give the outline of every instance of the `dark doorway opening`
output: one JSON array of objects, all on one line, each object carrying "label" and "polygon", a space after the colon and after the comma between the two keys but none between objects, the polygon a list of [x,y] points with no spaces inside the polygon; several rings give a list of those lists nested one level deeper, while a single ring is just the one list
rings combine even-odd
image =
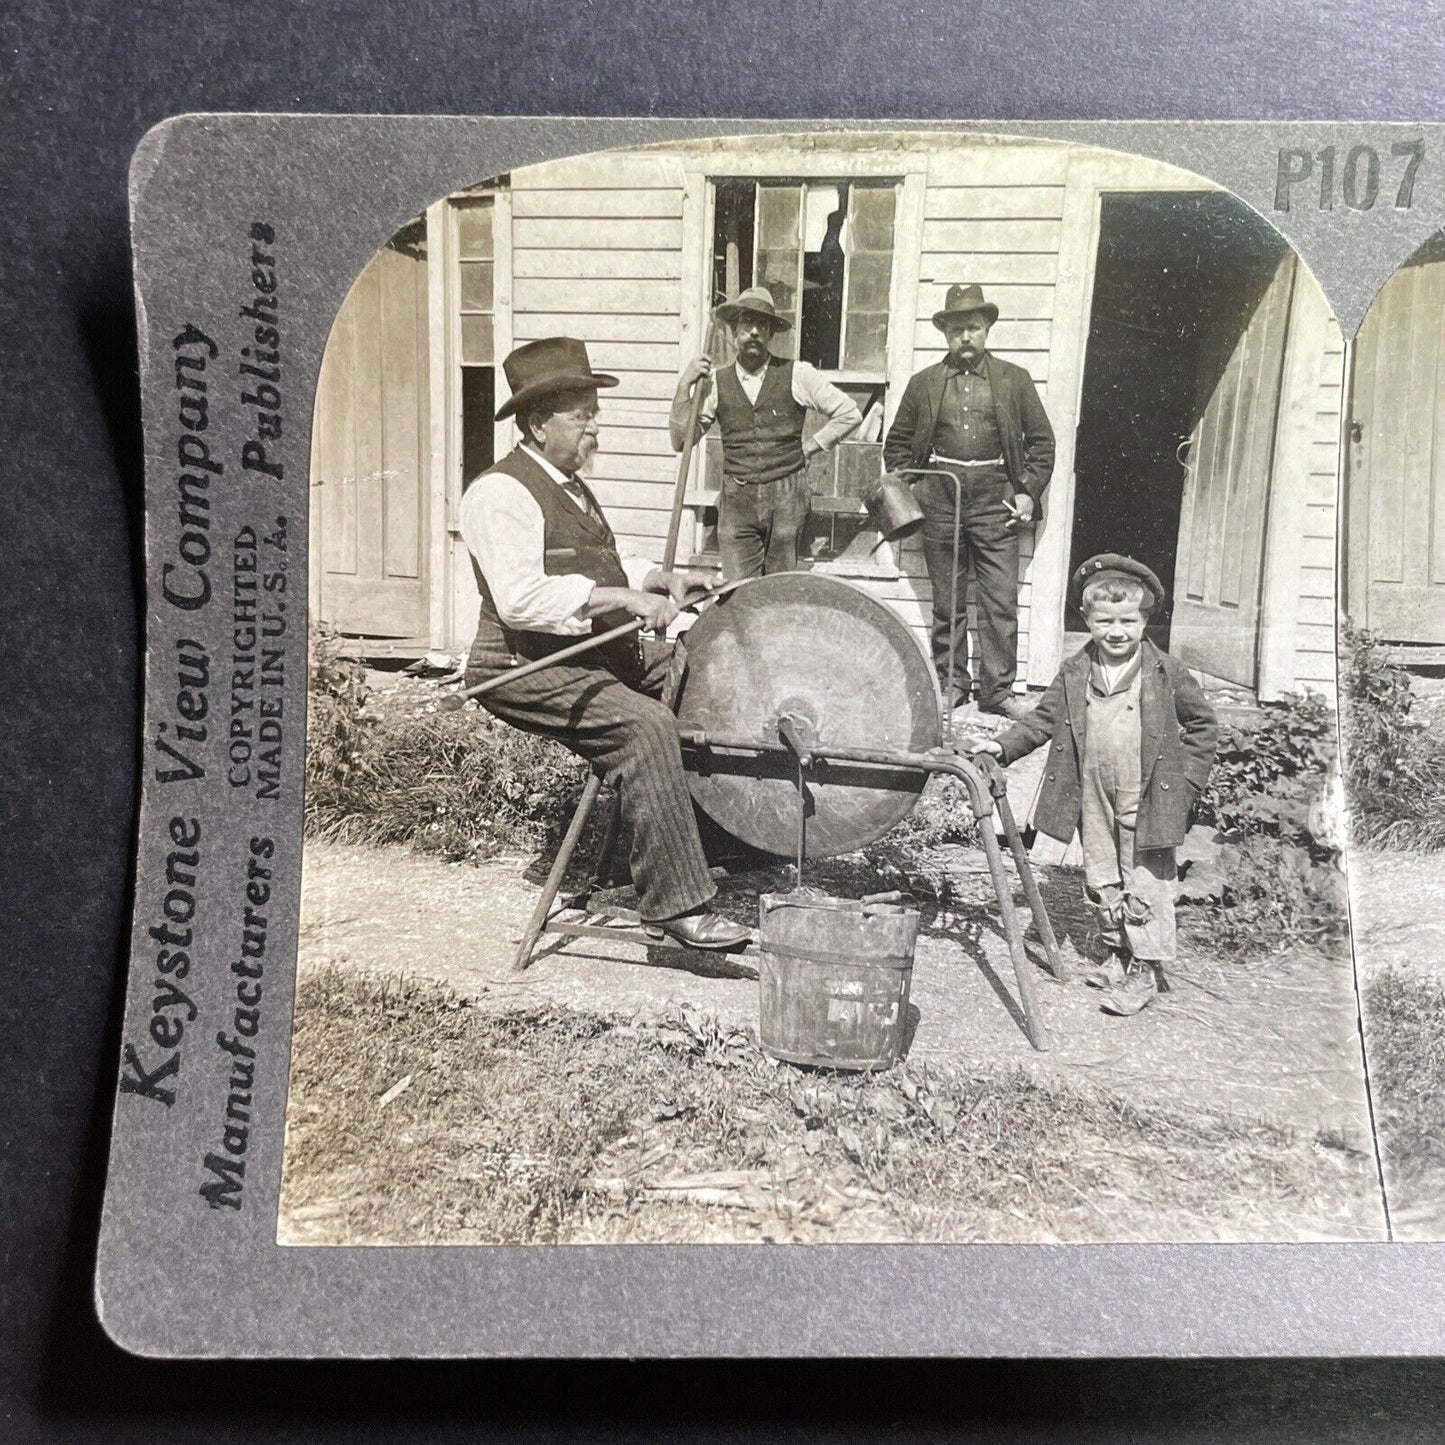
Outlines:
[{"label": "dark doorway opening", "polygon": [[[1094,553],[1113,551],[1133,556],[1155,570],[1172,599],[1189,441],[1237,341],[1273,279],[1288,245],[1259,215],[1229,195],[1215,192],[1112,193],[1101,197],[1100,233],[1075,454],[1076,484],[1069,573]],[[1163,648],[1169,643],[1170,606],[1154,615],[1148,636]],[[1083,622],[1071,609],[1064,624],[1068,633],[1082,634]]]}]

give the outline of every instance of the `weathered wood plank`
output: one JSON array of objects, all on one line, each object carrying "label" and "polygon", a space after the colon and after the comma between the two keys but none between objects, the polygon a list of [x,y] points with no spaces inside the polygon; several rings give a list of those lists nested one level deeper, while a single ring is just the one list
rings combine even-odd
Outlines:
[{"label": "weathered wood plank", "polygon": [[1061,182],[1050,186],[989,184],[985,185],[929,186],[925,191],[924,220],[952,220],[998,218],[1017,219],[1059,219],[1063,213],[1064,186]]},{"label": "weathered wood plank", "polygon": [[[924,286],[933,285],[942,291],[954,283],[976,283],[988,290],[993,287],[1007,284],[1052,285],[1056,282],[1058,267],[1057,254],[1050,252],[925,252],[920,258],[920,281]],[[920,315],[923,309],[923,298],[920,298]]]},{"label": "weathered wood plank", "polygon": [[620,385],[604,393],[604,405],[629,404],[640,401],[649,403],[662,400],[670,402],[675,390],[676,376],[665,372],[630,372],[619,375]]},{"label": "weathered wood plank", "polygon": [[[676,477],[676,459],[670,456],[598,451],[587,474],[600,480],[645,481],[664,483],[670,488]],[[660,505],[670,507],[670,494]]]},{"label": "weathered wood plank", "polygon": [[517,341],[567,335],[586,340],[590,344],[595,341],[677,342],[679,334],[678,317],[668,314],[580,314],[568,311],[548,312],[531,310],[514,316],[514,333]]},{"label": "weathered wood plank", "polygon": [[1056,220],[1022,220],[987,219],[956,221],[924,221],[922,249],[925,253],[951,252],[986,253],[991,252],[1056,254],[1059,248],[1061,237],[1061,223]]},{"label": "weathered wood plank", "polygon": [[681,218],[684,195],[680,189],[585,189],[513,190],[514,218]]},{"label": "weathered wood plank", "polygon": [[658,418],[659,425],[650,427],[630,427],[614,423],[605,410],[602,415],[600,451],[620,455],[652,455],[677,458],[673,451],[664,418]]},{"label": "weathered wood plank", "polygon": [[929,153],[927,174],[929,187],[973,186],[986,184],[1060,186],[1064,185],[1071,147],[1057,142],[1003,141],[969,139]]},{"label": "weathered wood plank", "polygon": [[382,414],[382,454],[385,526],[383,552],[383,575],[392,578],[420,578],[422,574],[425,463],[423,426],[418,406],[426,400],[421,350],[424,344],[425,295],[421,283],[425,277],[425,266],[389,250],[377,255],[381,283],[379,328]]},{"label": "weathered wood plank", "polygon": [[587,280],[519,279],[514,284],[514,312],[568,312],[585,315],[596,313],[642,313],[680,315],[680,286],[676,280]]},{"label": "weathered wood plank", "polygon": [[514,276],[520,279],[545,278],[586,279],[675,279],[681,276],[682,258],[678,252],[637,250],[544,250],[518,250],[514,256]]},{"label": "weathered wood plank", "polygon": [[610,520],[615,510],[648,511],[670,510],[671,498],[671,485],[654,480],[624,480],[595,476],[587,482]]},{"label": "weathered wood plank", "polygon": [[514,252],[518,254],[527,249],[636,250],[678,250],[681,245],[682,222],[680,216],[676,219],[658,218],[514,218],[512,232]]}]

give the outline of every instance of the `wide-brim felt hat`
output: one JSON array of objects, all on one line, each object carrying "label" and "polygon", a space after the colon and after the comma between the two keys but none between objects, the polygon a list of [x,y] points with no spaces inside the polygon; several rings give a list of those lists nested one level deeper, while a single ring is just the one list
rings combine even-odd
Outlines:
[{"label": "wide-brim felt hat", "polygon": [[1106,578],[1141,583],[1153,596],[1152,610],[1156,610],[1166,602],[1167,594],[1158,576],[1146,565],[1124,554],[1104,553],[1089,558],[1076,569],[1071,580],[1070,600],[1076,610],[1082,611],[1083,590],[1085,585],[1097,578]]},{"label": "wide-brim felt hat", "polygon": [[585,345],[582,341],[565,337],[554,337],[528,342],[512,351],[503,361],[503,369],[511,394],[496,413],[496,420],[502,420],[539,398],[555,392],[597,389],[619,385],[617,377],[592,370]]},{"label": "wide-brim felt hat", "polygon": [[731,325],[743,312],[769,317],[777,330],[790,330],[793,324],[790,318],[778,312],[772,293],[765,287],[758,286],[745,289],[735,298],[720,303],[715,309],[714,314],[718,320]]},{"label": "wide-brim felt hat", "polygon": [[942,330],[949,319],[980,313],[986,316],[990,326],[997,320],[999,313],[998,305],[985,301],[981,288],[977,285],[955,285],[949,287],[943,308],[934,314],[932,320],[935,327]]}]

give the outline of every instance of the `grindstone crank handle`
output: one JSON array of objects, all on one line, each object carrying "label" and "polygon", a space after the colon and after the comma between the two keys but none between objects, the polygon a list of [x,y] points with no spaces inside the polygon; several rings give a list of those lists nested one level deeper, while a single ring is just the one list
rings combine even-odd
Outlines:
[{"label": "grindstone crank handle", "polygon": [[[456,711],[469,699],[479,697],[497,688],[571,659],[611,642],[643,630],[646,621],[641,618],[635,618],[603,633],[589,637],[545,657],[520,665],[484,682],[445,697],[438,706],[441,711]],[[702,595],[683,604],[679,610],[694,610],[703,603],[723,595],[741,584],[733,583],[707,588]]]},{"label": "grindstone crank handle", "polygon": [[562,649],[557,652],[510,669],[482,683],[447,696],[439,703],[440,710],[451,711],[459,709],[467,699],[479,697],[497,688],[573,658],[608,643],[638,632],[645,626],[645,619],[635,618],[626,623]]}]

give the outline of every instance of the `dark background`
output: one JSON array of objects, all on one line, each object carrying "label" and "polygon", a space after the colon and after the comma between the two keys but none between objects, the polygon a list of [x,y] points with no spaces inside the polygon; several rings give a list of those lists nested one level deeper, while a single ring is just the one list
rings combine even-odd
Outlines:
[{"label": "dark background", "polygon": [[205,3],[201,0],[14,0],[0,9],[0,331],[6,358],[0,377],[0,610],[3,957],[0,1009],[0,1441],[78,1441],[702,1438],[728,1440],[1130,1439],[1445,1439],[1445,1367],[1431,1362],[990,1364],[986,1363],[301,1365],[154,1364],[130,1359],[103,1339],[90,1308],[90,1282],[115,1068],[136,774],[142,482],[125,189],[128,156],[150,124],[184,110],[929,117],[1445,119],[1445,29],[1436,0],[1256,4],[990,3],[805,4],[412,3]]}]

